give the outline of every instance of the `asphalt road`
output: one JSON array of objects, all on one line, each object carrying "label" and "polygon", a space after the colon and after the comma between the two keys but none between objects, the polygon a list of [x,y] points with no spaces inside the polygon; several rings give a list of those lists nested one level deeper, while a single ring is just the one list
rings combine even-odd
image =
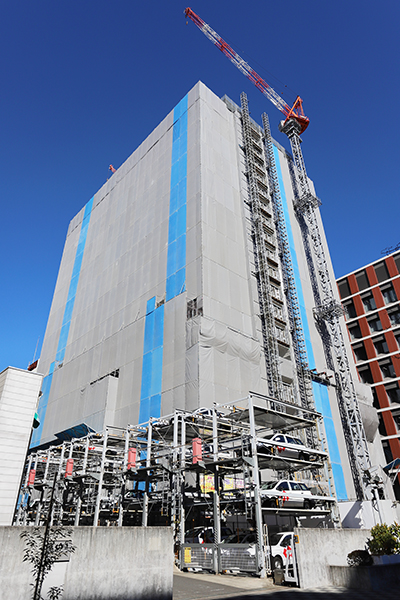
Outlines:
[{"label": "asphalt road", "polygon": [[206,600],[235,598],[235,599],[256,597],[260,598],[260,595],[264,595],[268,592],[272,591],[275,587],[271,579],[266,579],[262,580],[258,578],[221,575],[199,574],[174,572],[174,600]]},{"label": "asphalt road", "polygon": [[251,577],[246,577],[223,575],[216,575],[197,573],[184,573],[177,570],[174,573],[174,585],[173,600],[259,600],[263,597],[269,600],[293,600],[293,594],[299,594],[298,600],[377,600],[398,600],[398,590],[389,591],[369,592],[361,590],[352,590],[330,587],[309,589],[305,590],[286,586],[275,586],[271,578],[262,579]]}]

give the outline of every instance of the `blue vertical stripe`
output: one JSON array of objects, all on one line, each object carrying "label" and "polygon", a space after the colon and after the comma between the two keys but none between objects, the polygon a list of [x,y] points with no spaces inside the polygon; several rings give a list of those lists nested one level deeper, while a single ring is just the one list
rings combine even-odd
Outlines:
[{"label": "blue vertical stripe", "polygon": [[88,230],[93,202],[93,198],[86,204],[77,248],[72,275],[69,288],[66,306],[64,312],[63,320],[56,355],[56,363],[59,364],[63,362],[66,348],[73,310],[79,279]]},{"label": "blue vertical stripe", "polygon": [[166,301],[170,300],[185,291],[186,267],[186,213],[187,191],[187,116],[188,98],[186,95],[174,110],[174,119],[171,166],[170,197],[168,241],[167,266]]},{"label": "blue vertical stripe", "polygon": [[[186,232],[187,188],[187,117],[188,99],[186,95],[175,108],[172,141],[170,195],[168,233],[167,266],[166,281],[166,302],[185,291],[186,277]],[[154,297],[147,301],[144,336],[141,391],[139,413],[139,423],[145,423],[152,417],[160,417],[161,411],[164,325],[164,304],[156,308],[156,298]]]},{"label": "blue vertical stripe", "polygon": [[[162,375],[163,349],[164,311],[164,304],[156,308],[152,308],[147,314],[145,320],[144,348],[142,368],[141,395],[140,400],[139,423],[143,423],[148,421],[150,417],[159,417],[161,413],[161,397]],[[154,304],[151,298],[151,306],[155,305],[155,296],[154,298]]]},{"label": "blue vertical stripe", "polygon": [[[328,447],[329,459],[331,463],[335,486],[336,494],[338,500],[347,500],[347,493],[334,423],[332,416],[327,388],[323,385],[313,381],[313,391],[316,410],[322,414],[324,423]],[[273,146],[274,156],[275,160],[282,203],[294,274],[297,294],[299,302],[308,360],[309,365],[311,369],[315,368],[315,361],[301,281],[293,235],[285,190],[283,180],[279,157],[279,152],[275,146]]]},{"label": "blue vertical stripe", "polygon": [[56,353],[56,360],[50,365],[49,374],[44,378],[42,388],[42,395],[39,402],[38,411],[40,426],[32,432],[31,447],[40,444],[50,391],[55,368],[63,363],[71,323],[75,299],[77,291],[88,230],[93,203],[93,197],[85,206],[83,221],[82,221],[72,274],[65,307],[63,317]]}]

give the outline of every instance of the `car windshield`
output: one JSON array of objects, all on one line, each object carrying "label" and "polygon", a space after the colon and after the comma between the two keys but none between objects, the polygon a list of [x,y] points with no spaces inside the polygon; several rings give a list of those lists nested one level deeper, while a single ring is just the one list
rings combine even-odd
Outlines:
[{"label": "car windshield", "polygon": [[185,531],[185,537],[194,537],[196,536],[203,531],[203,527],[198,527],[193,529]]},{"label": "car windshield", "polygon": [[309,491],[309,489],[307,485],[303,483],[299,483],[300,489],[303,490]]},{"label": "car windshield", "polygon": [[300,490],[302,489],[299,483],[295,482],[290,482],[290,487],[291,485],[292,490]]},{"label": "car windshield", "polygon": [[272,534],[269,539],[271,547],[272,546],[274,546],[278,544],[283,534],[281,533],[274,533],[276,534]]},{"label": "car windshield", "polygon": [[282,435],[280,434],[276,434],[272,436],[268,439],[271,439],[271,441],[278,442],[285,442],[285,437]]},{"label": "car windshield", "polygon": [[277,483],[276,481],[272,481],[270,482],[266,482],[261,485],[261,489],[265,490],[269,489],[273,489],[276,485]]}]

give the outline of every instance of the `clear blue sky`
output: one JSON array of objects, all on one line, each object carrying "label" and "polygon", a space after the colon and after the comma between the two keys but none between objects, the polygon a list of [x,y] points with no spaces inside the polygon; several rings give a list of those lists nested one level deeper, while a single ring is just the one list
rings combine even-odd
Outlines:
[{"label": "clear blue sky", "polygon": [[[248,94],[252,117],[259,121],[262,112],[268,112],[274,137],[287,147],[287,138],[276,129],[281,115],[207,39],[191,22],[184,24],[185,1],[85,0],[23,0],[2,3],[0,45],[2,58],[1,73],[1,224],[0,371],[9,365],[24,368],[32,361],[39,338],[37,357],[41,347],[69,221],[109,177],[108,164],[120,165],[199,79],[219,95],[227,94],[238,103],[241,90]],[[224,38],[290,103],[299,93],[311,123],[303,138],[303,150],[308,172],[323,203],[321,210],[337,277],[379,258],[383,249],[400,242],[399,221],[399,37],[400,8],[398,0],[335,0],[286,0],[282,2],[271,0],[195,0],[189,5]]]}]

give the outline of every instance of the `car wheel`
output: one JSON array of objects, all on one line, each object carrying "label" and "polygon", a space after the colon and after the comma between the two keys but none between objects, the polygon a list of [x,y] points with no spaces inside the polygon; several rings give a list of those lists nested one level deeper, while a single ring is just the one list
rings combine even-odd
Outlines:
[{"label": "car wheel", "polygon": [[304,508],[307,509],[312,509],[314,505],[314,503],[313,502],[309,500],[305,500],[304,503]]},{"label": "car wheel", "polygon": [[271,508],[275,508],[276,506],[276,500],[274,499],[265,499],[262,503],[263,506],[266,507]]},{"label": "car wheel", "polygon": [[273,570],[278,569],[282,569],[283,563],[282,558],[279,556],[274,556],[276,557],[272,557],[272,568]]},{"label": "car wheel", "polygon": [[302,451],[299,455],[299,459],[305,461],[309,461],[310,459],[309,455],[308,455],[303,452]]}]

